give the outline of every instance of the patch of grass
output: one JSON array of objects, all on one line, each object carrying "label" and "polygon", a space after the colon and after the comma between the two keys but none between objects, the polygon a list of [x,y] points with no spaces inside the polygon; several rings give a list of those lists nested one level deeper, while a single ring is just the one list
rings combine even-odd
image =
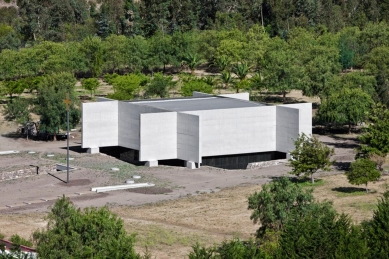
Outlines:
[{"label": "patch of grass", "polygon": [[151,248],[158,247],[161,245],[166,245],[170,246],[178,244],[185,246],[189,246],[199,241],[200,237],[196,234],[192,234],[186,235],[177,231],[169,230],[159,226],[154,225],[150,225],[137,236],[137,245],[143,247],[147,247]]},{"label": "patch of grass", "polygon": [[352,204],[351,202],[349,206],[356,209],[366,212],[369,211],[369,212],[375,210],[377,208],[377,204],[376,203],[368,202],[353,202]]},{"label": "patch of grass", "polygon": [[323,186],[325,183],[325,181],[321,179],[315,179],[314,183],[312,185],[310,178],[303,178],[299,179],[297,178],[293,178],[292,181],[293,182],[297,183],[299,186],[304,187],[314,187]]}]

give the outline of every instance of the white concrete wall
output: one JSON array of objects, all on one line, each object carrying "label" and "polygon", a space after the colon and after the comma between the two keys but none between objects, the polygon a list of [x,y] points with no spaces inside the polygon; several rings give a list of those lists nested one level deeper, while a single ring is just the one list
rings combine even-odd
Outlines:
[{"label": "white concrete wall", "polygon": [[138,150],[140,149],[140,115],[144,113],[152,113],[165,112],[165,111],[157,108],[141,105],[135,103],[127,102],[119,102],[119,125],[118,130],[119,138],[118,140],[119,146],[125,147]]},{"label": "white concrete wall", "polygon": [[236,93],[232,94],[222,94],[217,96],[219,96],[231,98],[243,100],[249,101],[249,93]]},{"label": "white concrete wall", "polygon": [[277,111],[276,142],[276,150],[282,152],[288,153],[294,149],[294,140],[298,137],[299,131],[299,124],[300,118],[299,120],[300,113],[299,109],[291,108],[289,107],[277,106]]},{"label": "white concrete wall", "polygon": [[300,103],[296,104],[291,104],[279,105],[283,107],[288,107],[292,108],[299,109],[299,134],[303,133],[303,132],[307,135],[311,135],[312,133],[312,103]]},{"label": "white concrete wall", "polygon": [[140,114],[140,148],[139,161],[150,161],[168,159],[177,158],[177,112],[164,112],[160,113],[156,113]]},{"label": "white concrete wall", "polygon": [[103,101],[105,102],[85,103],[82,104],[82,148],[100,147],[111,146],[118,146],[118,101]]},{"label": "white concrete wall", "polygon": [[261,106],[256,107],[229,109],[211,110],[196,111],[184,112],[190,114],[199,115],[201,120],[201,156],[210,156],[235,154],[272,151],[276,150],[276,106]]},{"label": "white concrete wall", "polygon": [[201,164],[201,149],[200,128],[201,130],[200,120],[199,116],[181,113],[177,113],[177,158],[182,160],[196,162]]}]

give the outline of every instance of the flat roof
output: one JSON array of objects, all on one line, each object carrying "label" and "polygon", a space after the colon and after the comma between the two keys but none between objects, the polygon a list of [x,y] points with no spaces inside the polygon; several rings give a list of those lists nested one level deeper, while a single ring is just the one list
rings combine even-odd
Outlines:
[{"label": "flat roof", "polygon": [[171,111],[178,111],[176,112],[185,111],[210,110],[218,109],[241,108],[267,106],[264,104],[243,100],[225,97],[215,96],[209,97],[197,97],[174,99],[165,99],[134,101],[130,101],[136,104],[149,106],[166,110]]}]

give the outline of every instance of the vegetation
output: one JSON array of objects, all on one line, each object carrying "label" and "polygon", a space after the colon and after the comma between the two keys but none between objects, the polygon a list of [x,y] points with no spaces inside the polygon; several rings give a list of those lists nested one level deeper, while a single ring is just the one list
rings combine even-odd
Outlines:
[{"label": "vegetation", "polygon": [[127,235],[124,229],[122,220],[112,213],[106,207],[98,208],[87,208],[83,210],[78,209],[72,204],[68,198],[64,197],[57,200],[47,217],[48,221],[47,228],[34,232],[33,239],[40,257],[45,258],[71,258],[69,257],[83,258],[141,258],[133,249],[135,235]]},{"label": "vegetation", "polygon": [[[190,259],[211,258],[323,258],[386,258],[389,250],[388,236],[389,196],[387,191],[378,203],[378,207],[374,212],[373,219],[364,222],[360,225],[353,224],[348,216],[344,214],[338,214],[332,207],[331,203],[315,201],[310,194],[312,190],[307,190],[285,178],[281,178],[263,186],[263,190],[248,197],[249,208],[254,210],[251,218],[267,226],[266,235],[259,235],[255,241],[247,241],[234,240],[226,241],[219,245],[207,248],[198,244],[192,247],[193,251],[189,255]],[[232,253],[235,257],[229,257]]]},{"label": "vegetation", "polygon": [[377,181],[381,176],[380,172],[378,171],[376,167],[377,167],[376,163],[366,158],[361,158],[351,163],[350,169],[346,174],[347,177],[350,183],[353,184],[359,185],[364,184],[366,187],[366,192],[368,192],[368,183],[372,181]]},{"label": "vegetation", "polygon": [[331,166],[333,162],[330,161],[330,157],[334,154],[334,149],[327,146],[318,140],[318,138],[314,136],[308,136],[303,133],[299,136],[295,142],[295,150],[289,153],[291,157],[289,160],[290,166],[292,167],[292,171],[290,173],[298,176],[302,175],[306,176],[310,176],[313,185],[314,182],[313,174],[320,170],[325,171],[329,171]]}]

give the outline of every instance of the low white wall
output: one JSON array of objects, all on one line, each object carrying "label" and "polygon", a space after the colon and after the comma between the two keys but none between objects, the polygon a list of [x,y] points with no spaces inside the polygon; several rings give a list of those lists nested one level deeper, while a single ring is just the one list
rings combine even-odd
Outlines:
[{"label": "low white wall", "polygon": [[148,161],[168,159],[177,158],[177,112],[164,112],[160,113],[156,113],[140,114],[140,148],[139,161]]},{"label": "low white wall", "polygon": [[118,146],[118,101],[102,101],[104,102],[86,103],[82,103],[82,148],[100,147],[111,146]]},{"label": "low white wall", "polygon": [[201,151],[200,128],[201,130],[200,120],[199,116],[181,113],[177,113],[177,158],[182,160],[196,162],[201,164]]}]

